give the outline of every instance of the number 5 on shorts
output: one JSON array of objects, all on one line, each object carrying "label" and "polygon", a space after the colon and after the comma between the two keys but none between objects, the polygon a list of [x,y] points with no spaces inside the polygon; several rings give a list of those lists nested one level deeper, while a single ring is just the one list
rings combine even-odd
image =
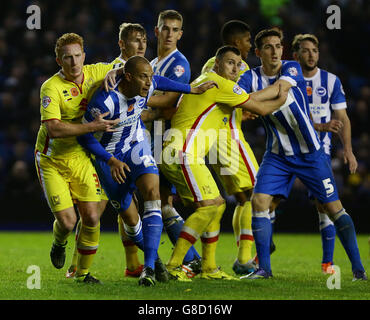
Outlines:
[{"label": "number 5 on shorts", "polygon": [[327,196],[328,196],[332,193],[334,192],[334,187],[332,183],[330,178],[328,178],[323,180],[322,180],[324,187],[326,191]]}]

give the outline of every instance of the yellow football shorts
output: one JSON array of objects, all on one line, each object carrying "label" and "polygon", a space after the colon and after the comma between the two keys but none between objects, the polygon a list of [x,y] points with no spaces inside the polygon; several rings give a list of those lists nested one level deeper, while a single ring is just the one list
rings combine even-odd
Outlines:
[{"label": "yellow football shorts", "polygon": [[[224,137],[220,136],[217,144],[214,145],[209,155],[209,161],[222,184],[225,190],[229,195],[248,190],[254,187],[257,173],[259,166],[254,154],[244,137],[241,129],[234,130],[230,129],[228,133]],[[217,154],[217,161],[212,161],[212,154]]]},{"label": "yellow football shorts", "polygon": [[217,185],[210,171],[206,165],[204,159],[195,157],[195,158],[188,154],[182,153],[182,151],[176,151],[178,155],[170,161],[166,161],[166,157],[163,156],[161,165],[159,163],[160,169],[169,181],[175,185],[176,189],[184,204],[187,205],[204,200],[211,200],[221,196]]},{"label": "yellow football shorts", "polygon": [[75,201],[90,202],[101,202],[102,190],[98,176],[92,163],[89,157],[84,153],[79,154],[72,158],[62,159],[55,159],[45,156],[37,150],[35,156],[35,161],[38,177],[46,199],[50,208],[53,213],[72,207]]}]

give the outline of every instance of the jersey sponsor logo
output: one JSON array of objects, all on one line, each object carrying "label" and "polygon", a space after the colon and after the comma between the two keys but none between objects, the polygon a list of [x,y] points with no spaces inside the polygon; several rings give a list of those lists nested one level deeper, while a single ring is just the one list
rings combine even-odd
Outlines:
[{"label": "jersey sponsor logo", "polygon": [[114,128],[122,127],[126,126],[130,126],[135,123],[137,122],[137,121],[140,117],[140,113],[136,113],[126,118],[122,121],[115,125]]},{"label": "jersey sponsor logo", "polygon": [[312,95],[312,87],[310,86],[306,86],[307,95],[310,96]]},{"label": "jersey sponsor logo", "polygon": [[44,96],[42,99],[42,104],[43,108],[47,108],[51,101],[51,98],[48,96]]},{"label": "jersey sponsor logo", "polygon": [[79,91],[74,87],[70,89],[70,92],[73,97],[75,97],[79,95]]},{"label": "jersey sponsor logo", "polygon": [[183,75],[185,71],[184,67],[180,65],[178,65],[174,67],[174,72],[177,77],[179,77]]},{"label": "jersey sponsor logo", "polygon": [[238,85],[236,85],[238,84],[234,85],[233,90],[233,92],[239,95],[241,95],[243,93],[243,89]]},{"label": "jersey sponsor logo", "polygon": [[320,86],[321,87],[317,87],[315,91],[315,92],[318,96],[322,96],[321,97],[326,95],[326,89],[324,87]]},{"label": "jersey sponsor logo", "polygon": [[328,112],[327,113],[327,109],[324,105],[318,104],[311,104],[309,105],[312,116],[322,117],[326,117]]},{"label": "jersey sponsor logo", "polygon": [[298,74],[298,72],[296,68],[295,67],[291,67],[289,68],[288,69],[288,73],[292,76],[297,76]]}]

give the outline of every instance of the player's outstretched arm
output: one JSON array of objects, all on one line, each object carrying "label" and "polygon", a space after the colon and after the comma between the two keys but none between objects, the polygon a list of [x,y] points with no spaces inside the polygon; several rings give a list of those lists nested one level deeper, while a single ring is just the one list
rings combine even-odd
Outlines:
[{"label": "player's outstretched arm", "polygon": [[45,122],[49,137],[53,139],[58,138],[63,138],[82,135],[87,133],[101,131],[106,132],[110,132],[115,131],[114,127],[119,121],[119,119],[113,120],[105,120],[104,117],[108,115],[109,111],[96,117],[93,122],[77,124],[63,122],[57,119],[53,119]]},{"label": "player's outstretched arm", "polygon": [[269,114],[275,111],[276,110],[285,103],[288,94],[289,88],[288,90],[285,86],[284,90],[283,87],[280,83],[278,86],[279,89],[276,97],[270,100],[266,100],[262,102],[253,98],[254,94],[251,94],[249,98],[244,104],[240,105],[242,108],[253,113],[255,113],[264,116]]},{"label": "player's outstretched arm", "polygon": [[215,87],[218,88],[218,86],[216,82],[214,81],[206,81],[195,87],[192,87],[190,93],[193,94],[201,94],[210,89]]}]

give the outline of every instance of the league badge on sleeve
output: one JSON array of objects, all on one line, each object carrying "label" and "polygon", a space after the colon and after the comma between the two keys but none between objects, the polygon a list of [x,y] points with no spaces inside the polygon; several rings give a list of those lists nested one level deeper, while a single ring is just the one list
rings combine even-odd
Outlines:
[{"label": "league badge on sleeve", "polygon": [[43,108],[47,108],[51,101],[51,98],[47,96],[44,96],[42,99],[42,104]]},{"label": "league badge on sleeve", "polygon": [[181,77],[184,74],[185,70],[183,66],[182,65],[178,65],[174,67],[174,72],[177,77]]},{"label": "league badge on sleeve", "polygon": [[298,72],[296,68],[295,67],[291,67],[288,69],[288,73],[292,76],[297,76],[298,74]]},{"label": "league badge on sleeve", "polygon": [[235,84],[233,88],[233,92],[239,95],[241,95],[243,92],[243,90],[239,85]]}]

